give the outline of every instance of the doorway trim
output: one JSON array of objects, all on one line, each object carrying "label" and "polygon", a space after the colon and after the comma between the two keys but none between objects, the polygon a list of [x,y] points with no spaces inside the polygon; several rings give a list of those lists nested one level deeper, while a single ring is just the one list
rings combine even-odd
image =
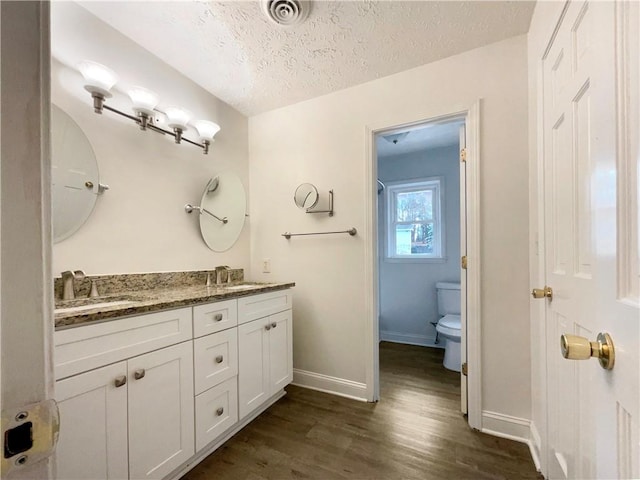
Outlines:
[{"label": "doorway trim", "polygon": [[481,274],[480,239],[480,117],[481,100],[460,108],[453,108],[422,118],[409,118],[405,120],[365,126],[365,143],[366,147],[365,164],[365,228],[366,236],[369,240],[365,242],[365,291],[366,317],[365,321],[366,389],[367,400],[371,402],[379,401],[380,395],[379,362],[378,255],[378,227],[376,206],[377,200],[377,154],[375,144],[375,138],[377,134],[393,130],[403,129],[425,123],[445,120],[457,117],[465,118],[466,129],[466,184],[465,189],[467,209],[466,227],[467,243],[466,255],[468,259],[467,276],[467,361],[468,367],[467,384],[468,406],[468,422],[471,427],[478,430],[482,429],[481,382],[482,367],[481,362],[481,292],[480,288]]}]

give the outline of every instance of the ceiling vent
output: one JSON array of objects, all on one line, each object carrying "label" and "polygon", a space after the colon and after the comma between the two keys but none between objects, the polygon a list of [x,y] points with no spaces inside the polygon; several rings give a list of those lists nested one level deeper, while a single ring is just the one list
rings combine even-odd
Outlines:
[{"label": "ceiling vent", "polygon": [[311,4],[309,0],[261,0],[261,7],[268,18],[273,22],[286,27],[297,25],[303,22],[307,17],[311,8]]}]

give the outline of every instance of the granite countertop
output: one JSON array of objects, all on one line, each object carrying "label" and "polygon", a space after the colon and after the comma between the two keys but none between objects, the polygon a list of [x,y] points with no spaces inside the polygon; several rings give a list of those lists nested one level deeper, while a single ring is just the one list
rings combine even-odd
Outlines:
[{"label": "granite countertop", "polygon": [[[161,289],[138,290],[125,293],[115,293],[89,299],[85,298],[80,298],[73,300],[57,300],[54,313],[55,329],[75,327],[100,321],[182,307],[227,300],[244,296],[286,289],[295,286],[294,281],[285,283],[244,283],[237,285],[208,287],[204,286],[186,286]],[[81,310],[74,308],[82,306]]]}]

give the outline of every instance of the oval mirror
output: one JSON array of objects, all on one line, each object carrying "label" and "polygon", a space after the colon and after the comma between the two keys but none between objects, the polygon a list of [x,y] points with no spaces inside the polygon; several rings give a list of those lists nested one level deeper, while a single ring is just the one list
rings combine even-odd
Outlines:
[{"label": "oval mirror", "polygon": [[294,194],[294,201],[297,206],[302,209],[307,210],[314,207],[317,203],[319,199],[319,195],[317,189],[313,184],[308,183],[304,183],[298,186]]},{"label": "oval mirror", "polygon": [[53,241],[57,243],[67,238],[77,231],[85,222],[93,210],[99,189],[99,173],[96,157],[87,137],[74,120],[57,106],[52,105],[51,126],[52,174],[52,207]]},{"label": "oval mirror", "polygon": [[217,252],[223,252],[232,247],[238,238],[244,225],[246,210],[246,197],[244,188],[239,177],[234,172],[225,172],[209,180],[204,190],[200,205],[199,223],[202,236],[205,242],[210,249]]}]

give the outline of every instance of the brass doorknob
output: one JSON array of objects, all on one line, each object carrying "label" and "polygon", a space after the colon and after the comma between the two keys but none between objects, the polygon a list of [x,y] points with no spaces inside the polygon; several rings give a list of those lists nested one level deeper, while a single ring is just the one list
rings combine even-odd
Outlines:
[{"label": "brass doorknob", "polygon": [[534,288],[531,293],[534,299],[549,298],[551,301],[553,298],[553,292],[551,287],[547,286],[546,286],[542,289],[540,289]]},{"label": "brass doorknob", "polygon": [[615,361],[615,352],[612,340],[608,333],[599,333],[596,342],[591,342],[586,338],[568,334],[561,335],[561,351],[564,358],[574,360],[585,360],[594,357],[599,359],[600,364],[604,369],[609,370],[613,368]]}]

